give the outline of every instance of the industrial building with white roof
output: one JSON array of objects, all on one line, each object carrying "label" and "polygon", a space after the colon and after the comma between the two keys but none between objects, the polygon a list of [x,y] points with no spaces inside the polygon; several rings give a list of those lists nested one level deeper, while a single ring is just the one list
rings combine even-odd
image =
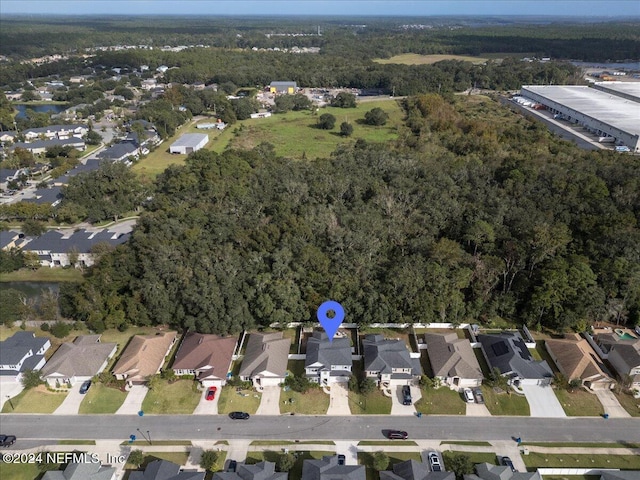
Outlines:
[{"label": "industrial building with white roof", "polygon": [[[616,144],[626,146],[633,152],[640,152],[640,91],[640,87],[622,87],[618,85],[606,85],[607,91],[586,86],[557,86],[522,86],[521,95],[543,105],[550,111],[565,120],[582,125],[593,133],[603,137],[613,137]],[[619,94],[624,92],[624,97]]]}]

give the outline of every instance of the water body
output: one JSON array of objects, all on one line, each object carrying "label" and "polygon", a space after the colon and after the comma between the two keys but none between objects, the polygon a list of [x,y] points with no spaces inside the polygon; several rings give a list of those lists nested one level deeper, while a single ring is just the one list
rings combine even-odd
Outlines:
[{"label": "water body", "polygon": [[25,295],[26,297],[30,299],[39,297],[43,291],[51,290],[55,292],[59,292],[59,283],[55,282],[0,282],[0,290],[16,289]]},{"label": "water body", "polygon": [[615,69],[619,69],[636,71],[640,71],[640,62],[620,63],[594,62],[571,61],[571,63],[576,66],[584,68],[592,68]]},{"label": "water body", "polygon": [[18,112],[15,118],[27,118],[25,113],[27,109],[31,109],[38,113],[42,113],[57,114],[67,109],[68,107],[67,105],[59,104],[43,104],[35,105],[19,104],[15,104],[14,107]]}]

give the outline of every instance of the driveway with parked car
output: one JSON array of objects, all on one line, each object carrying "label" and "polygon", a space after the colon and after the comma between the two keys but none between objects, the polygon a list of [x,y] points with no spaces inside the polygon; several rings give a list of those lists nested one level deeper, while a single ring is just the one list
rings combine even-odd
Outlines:
[{"label": "driveway with parked car", "polygon": [[76,384],[69,389],[69,392],[66,397],[63,401],[61,405],[52,413],[55,415],[69,415],[78,413],[81,402],[86,398],[85,394],[81,392],[82,384]]},{"label": "driveway with parked car", "polygon": [[[412,386],[405,386],[392,387],[392,405],[390,415],[416,415],[416,410],[414,404],[422,397],[420,388]],[[408,395],[406,391],[407,387],[410,390]]]},{"label": "driveway with parked car", "polygon": [[193,414],[198,415],[214,415],[218,414],[218,408],[219,392],[216,387],[207,387],[203,392],[199,402],[194,411]]}]

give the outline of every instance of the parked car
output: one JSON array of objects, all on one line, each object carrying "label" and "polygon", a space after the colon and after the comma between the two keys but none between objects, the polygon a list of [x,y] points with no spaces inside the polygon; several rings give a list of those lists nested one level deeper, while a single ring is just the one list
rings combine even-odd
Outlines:
[{"label": "parked car", "polygon": [[467,403],[474,403],[475,400],[474,397],[472,390],[469,388],[465,388],[463,392],[464,399],[465,399]]},{"label": "parked car", "polygon": [[477,387],[473,389],[473,393],[475,400],[476,403],[480,404],[484,404],[484,398],[481,389],[478,387]]},{"label": "parked car", "polygon": [[241,412],[235,411],[237,412],[231,412],[229,415],[230,418],[236,420],[246,420],[250,418],[250,414],[249,414],[245,412]]},{"label": "parked car", "polygon": [[235,472],[237,467],[237,461],[233,460],[230,460],[226,470],[226,472]]},{"label": "parked car", "polygon": [[209,387],[206,394],[206,397],[205,397],[207,401],[211,401],[215,399],[216,391],[217,391],[217,387],[213,386],[211,387]]},{"label": "parked car", "polygon": [[395,430],[390,430],[388,433],[388,438],[392,440],[397,439],[404,440],[408,438],[408,436],[407,432],[403,431]]},{"label": "parked car", "polygon": [[338,465],[345,465],[346,459],[345,455],[338,455]]},{"label": "parked car", "polygon": [[408,385],[406,385],[402,387],[403,403],[403,405],[412,405],[412,400],[410,388]]},{"label": "parked car", "polygon": [[8,447],[14,444],[16,440],[16,436],[12,435],[0,435],[0,446],[4,447]]},{"label": "parked car", "polygon": [[79,389],[80,394],[86,394],[90,388],[92,384],[91,380],[87,380],[81,385],[80,390]]},{"label": "parked car", "polygon": [[503,457],[502,458],[502,465],[507,466],[511,469],[512,472],[516,472],[518,470],[516,470],[512,461],[509,457],[505,456]]},{"label": "parked car", "polygon": [[438,454],[435,452],[429,452],[428,454],[428,458],[431,469],[434,472],[438,472],[442,471],[442,468]]}]

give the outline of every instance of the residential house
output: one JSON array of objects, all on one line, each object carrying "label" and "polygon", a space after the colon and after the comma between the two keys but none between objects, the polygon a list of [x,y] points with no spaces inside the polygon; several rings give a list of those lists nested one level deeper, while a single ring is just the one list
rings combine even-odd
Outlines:
[{"label": "residential house", "polygon": [[0,188],[4,190],[8,189],[8,183],[14,180],[19,180],[21,176],[27,176],[29,172],[27,168],[21,168],[17,169],[0,169]]},{"label": "residential house", "polygon": [[81,138],[88,133],[89,129],[86,125],[78,124],[73,125],[51,125],[46,127],[30,128],[24,130],[23,134],[27,142],[39,139],[68,139],[74,137]]},{"label": "residential house", "polygon": [[140,153],[138,146],[129,142],[120,142],[109,147],[98,153],[97,157],[102,160],[106,160],[120,162],[126,162],[131,158],[136,159],[139,157]]},{"label": "residential house", "polygon": [[249,337],[239,373],[240,379],[244,381],[252,381],[255,387],[277,386],[285,380],[288,359],[288,355],[291,343],[291,339],[287,338],[283,338],[283,332],[275,332],[273,333],[252,333]]},{"label": "residential house", "polygon": [[12,131],[1,131],[0,134],[0,142],[7,143],[12,143],[16,141],[17,133],[18,132]]},{"label": "residential house", "polygon": [[600,480],[640,480],[640,470],[621,470],[619,471],[602,471],[600,475]]},{"label": "residential house", "polygon": [[112,370],[112,372],[118,380],[126,380],[129,386],[142,384],[146,383],[149,377],[159,373],[167,356],[176,340],[176,332],[170,331],[169,332],[159,333],[155,335],[135,335],[131,340],[123,352],[120,358]]},{"label": "residential house", "polygon": [[545,347],[548,352],[560,371],[568,381],[578,380],[586,387],[592,390],[601,389],[611,389],[615,386],[615,381],[606,371],[602,362],[587,341],[578,334],[569,334],[561,339],[550,339],[545,341]]},{"label": "residential house", "polygon": [[33,332],[20,331],[3,341],[0,341],[0,382],[12,382],[20,381],[23,372],[35,370],[39,370],[45,365],[45,352],[52,346],[48,337],[36,337]]},{"label": "residential house", "polygon": [[209,140],[208,134],[199,134],[193,133],[191,134],[184,134],[173,143],[170,146],[169,151],[173,154],[189,154],[197,151],[205,147]]},{"label": "residential house", "polygon": [[96,256],[93,252],[94,247],[99,244],[109,245],[115,247],[127,241],[130,237],[130,233],[123,234],[106,230],[95,232],[80,230],[73,232],[61,232],[50,230],[26,244],[23,250],[27,252],[33,252],[39,257],[41,265],[50,267],[81,266],[92,266],[95,262]]},{"label": "residential house", "polygon": [[429,360],[434,377],[438,378],[446,385],[453,389],[473,387],[480,386],[484,377],[481,368],[469,341],[464,338],[459,338],[455,332],[448,333],[428,333],[424,335]]},{"label": "residential house", "polygon": [[392,471],[381,471],[379,474],[380,480],[456,480],[455,473],[451,472],[432,472],[428,464],[419,462],[414,460],[408,460],[403,462],[397,463],[392,467]]},{"label": "residential house", "polygon": [[93,171],[99,169],[101,163],[100,160],[94,159],[88,159],[85,163],[81,163],[77,165],[72,169],[67,172],[66,174],[49,181],[49,185],[56,186],[62,186],[68,184],[69,179],[81,173],[85,173]]},{"label": "residential house", "polygon": [[107,466],[103,466],[99,463],[85,462],[87,463],[69,463],[63,471],[48,471],[40,478],[43,480],[115,480],[117,477],[115,467]]},{"label": "residential house", "polygon": [[270,83],[269,88],[270,93],[279,94],[295,94],[298,88],[296,82],[288,81],[274,81]]},{"label": "residential house", "polygon": [[364,368],[366,376],[375,380],[378,385],[382,383],[386,387],[411,384],[412,380],[419,379],[422,372],[419,357],[412,358],[407,348],[406,343],[402,340],[385,339],[381,334],[367,334],[362,342],[364,354]]},{"label": "residential house", "polygon": [[204,480],[206,472],[201,472],[191,469],[183,469],[182,466],[166,460],[156,460],[149,463],[146,467],[144,471],[132,471],[129,475],[129,480]]},{"label": "residential house", "polygon": [[264,461],[251,465],[247,465],[243,463],[237,464],[235,472],[224,472],[214,473],[212,480],[288,480],[288,472],[275,472],[275,463]]},{"label": "residential house", "polygon": [[305,366],[306,376],[309,380],[322,385],[328,385],[334,382],[341,381],[346,382],[352,374],[352,351],[350,340],[345,337],[337,337],[330,341],[325,331],[314,331],[312,336],[307,340]]},{"label": "residential house", "polygon": [[632,339],[621,339],[614,343],[609,344],[608,356],[608,360],[622,381],[626,382],[627,379],[630,379],[630,387],[634,389],[640,389],[640,339],[630,340]]},{"label": "residential house", "polygon": [[62,201],[63,197],[62,190],[62,186],[53,186],[49,188],[36,189],[34,193],[34,197],[25,199],[23,201],[31,203],[39,204],[46,204],[50,205],[54,207],[58,206]]},{"label": "residential house", "polygon": [[338,465],[338,455],[332,456],[325,456],[321,459],[305,459],[303,463],[302,478],[306,480],[366,480],[366,471],[364,465]]},{"label": "residential house", "polygon": [[492,371],[495,367],[504,375],[509,377],[513,381],[525,384],[536,385],[549,385],[553,377],[553,373],[546,361],[535,361],[519,332],[503,332],[499,334],[482,334],[477,337],[489,366]]},{"label": "residential house", "polygon": [[192,375],[205,386],[216,386],[220,388],[226,384],[227,376],[231,369],[232,358],[237,342],[235,337],[223,337],[211,334],[202,334],[194,332],[189,332],[185,336],[176,354],[172,369],[176,375]]},{"label": "residential house", "polygon": [[542,478],[538,472],[513,472],[509,466],[498,466],[487,463],[475,464],[475,474],[466,474],[463,476],[464,480],[542,480]]},{"label": "residential house", "polygon": [[42,378],[52,387],[57,387],[63,384],[70,386],[89,380],[94,376],[99,374],[106,368],[109,361],[117,352],[117,343],[100,343],[100,335],[86,335],[76,337],[74,341],[61,344],[54,354],[41,370]]},{"label": "residential house", "polygon": [[23,142],[18,142],[14,144],[12,149],[19,148],[25,149],[35,155],[45,153],[48,148],[59,146],[62,147],[71,147],[77,150],[82,151],[86,150],[86,143],[80,138],[73,137],[71,138],[63,138],[65,139],[54,138],[42,140],[34,140],[27,143]]},{"label": "residential house", "polygon": [[25,234],[16,231],[10,230],[2,230],[0,233],[0,250],[5,250],[7,251],[15,248],[18,249],[22,247],[26,240]]}]

